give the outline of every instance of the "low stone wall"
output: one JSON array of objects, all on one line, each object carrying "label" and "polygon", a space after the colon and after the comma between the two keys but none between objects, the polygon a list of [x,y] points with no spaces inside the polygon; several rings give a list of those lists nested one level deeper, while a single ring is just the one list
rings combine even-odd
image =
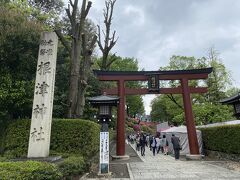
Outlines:
[{"label": "low stone wall", "polygon": [[216,158],[222,160],[230,160],[240,162],[240,154],[229,154],[221,152],[209,150],[205,150],[205,155],[211,158]]}]

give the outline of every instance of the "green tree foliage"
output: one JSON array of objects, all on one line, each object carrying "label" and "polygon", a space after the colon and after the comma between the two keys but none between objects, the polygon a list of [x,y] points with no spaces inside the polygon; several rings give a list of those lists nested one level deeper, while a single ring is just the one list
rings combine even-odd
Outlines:
[{"label": "green tree foliage", "polygon": [[[222,98],[227,97],[225,91],[230,83],[229,76],[230,76],[225,67],[221,62],[215,50],[210,49],[208,58],[203,57],[198,59],[194,57],[178,56],[171,56],[170,62],[168,66],[160,68],[162,70],[174,70],[197,69],[211,67],[213,68],[213,73],[210,74],[208,79],[203,81],[199,81],[193,80],[189,82],[189,86],[208,86],[208,93],[204,94],[191,94],[192,100],[193,110],[196,122],[196,124],[205,124],[227,120],[232,119],[232,108],[219,104],[219,102]],[[173,124],[184,124],[184,111],[183,106],[182,95],[173,95],[161,95],[152,101],[152,110],[151,115],[153,120],[158,121],[168,121]],[[181,85],[179,81],[171,81],[162,85],[170,87],[176,87]]]},{"label": "green tree foliage", "polygon": [[42,23],[43,24],[45,24],[45,28],[49,29],[49,27],[54,25],[57,21],[58,23],[60,19],[60,15],[63,9],[64,4],[62,0],[16,0],[12,1],[9,1],[7,2],[10,7],[15,9],[19,9],[20,10],[27,15],[29,19],[35,20]]},{"label": "green tree foliage", "polygon": [[217,51],[212,48],[210,48],[208,58],[208,64],[206,64],[210,67],[213,67],[213,72],[210,74],[208,79],[206,80],[208,88],[207,99],[211,102],[216,104],[217,103],[222,99],[226,97],[226,95],[225,93],[227,89],[231,85],[230,74],[226,69],[224,65],[221,61],[217,52]]},{"label": "green tree foliage", "polygon": [[38,50],[38,44],[40,32],[42,29],[42,25],[35,21],[28,18],[27,14],[22,11],[22,9],[12,8],[9,4],[5,4],[0,6],[0,65],[1,63],[0,72],[0,80],[1,84],[0,89],[0,114],[5,117],[7,116],[12,118],[25,117],[29,117],[31,112],[32,100],[36,66]]}]

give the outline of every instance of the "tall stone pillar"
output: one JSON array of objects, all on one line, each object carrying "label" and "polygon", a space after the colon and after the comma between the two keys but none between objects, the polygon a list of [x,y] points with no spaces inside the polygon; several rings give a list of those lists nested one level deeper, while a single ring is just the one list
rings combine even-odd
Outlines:
[{"label": "tall stone pillar", "polygon": [[56,63],[58,40],[57,35],[53,32],[45,32],[41,34],[38,58],[35,87],[34,94],[33,106],[32,111],[31,126],[29,138],[28,155],[29,158],[36,157],[34,158],[47,157],[49,156],[51,129],[52,117],[53,101],[54,93],[55,75]]}]

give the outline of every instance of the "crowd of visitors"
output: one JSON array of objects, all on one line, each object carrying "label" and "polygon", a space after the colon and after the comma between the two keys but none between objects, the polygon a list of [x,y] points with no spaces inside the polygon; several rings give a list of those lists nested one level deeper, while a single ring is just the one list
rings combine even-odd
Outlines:
[{"label": "crowd of visitors", "polygon": [[[161,137],[160,133],[157,133],[156,136],[150,135],[152,134],[148,134],[141,132],[143,133],[139,133],[133,134],[128,135],[128,141],[133,144],[134,144],[135,141],[136,149],[136,151],[141,151],[141,156],[145,156],[145,147],[148,147],[152,152],[154,157],[157,154],[161,153],[165,155],[168,155],[168,149],[169,143],[166,137],[166,135],[162,135]],[[172,134],[171,141],[173,147],[175,159],[178,160],[179,158],[181,147],[179,138]]]}]

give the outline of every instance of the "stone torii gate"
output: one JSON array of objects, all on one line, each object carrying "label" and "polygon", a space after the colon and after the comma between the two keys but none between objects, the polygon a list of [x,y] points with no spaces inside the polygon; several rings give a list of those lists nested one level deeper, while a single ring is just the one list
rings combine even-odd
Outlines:
[{"label": "stone torii gate", "polygon": [[[121,157],[125,155],[125,95],[130,95],[161,94],[182,94],[183,96],[184,107],[186,124],[188,133],[188,139],[189,143],[190,155],[197,156],[199,155],[199,149],[194,119],[192,110],[192,106],[190,94],[193,93],[207,93],[207,87],[190,87],[188,84],[189,80],[207,79],[209,74],[212,72],[212,68],[207,68],[203,69],[182,70],[162,71],[108,71],[94,70],[94,74],[97,76],[100,81],[116,81],[118,86],[117,88],[112,89],[108,89],[102,90],[110,95],[117,95],[121,98],[118,106],[117,123],[117,142],[116,155]],[[137,89],[129,88],[125,88],[125,81],[148,81],[148,88],[141,88]],[[180,80],[181,86],[174,88],[159,88],[159,80]]]}]

